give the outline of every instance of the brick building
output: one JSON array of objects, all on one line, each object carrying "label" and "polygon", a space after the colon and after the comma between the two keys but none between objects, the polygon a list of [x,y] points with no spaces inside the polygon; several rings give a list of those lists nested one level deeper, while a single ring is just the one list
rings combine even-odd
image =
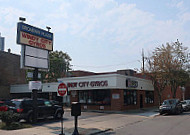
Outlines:
[{"label": "brick building", "polygon": [[60,82],[64,82],[68,87],[68,89],[70,93],[70,98],[71,102],[72,102],[76,101],[81,103],[82,105],[82,109],[101,110],[115,110],[120,111],[132,109],[144,108],[148,107],[155,106],[154,99],[154,90],[150,80],[143,79],[132,76],[127,75],[123,75],[120,71],[121,74],[116,74],[112,73],[86,76],[81,77],[77,77],[61,78],[57,80]]},{"label": "brick building", "polygon": [[25,70],[20,69],[20,56],[15,54],[10,53],[10,49],[9,52],[0,51],[0,99],[7,99],[11,98],[10,95],[10,85],[15,84],[22,84],[26,83],[26,77]]},{"label": "brick building", "polygon": [[[69,87],[70,93],[68,102],[77,101],[82,103],[83,109],[118,110],[122,110],[135,109],[154,106],[158,106],[158,97],[156,92],[153,88],[150,80],[145,76],[141,76],[132,70],[119,70],[115,72],[98,73],[83,71],[72,71],[70,77],[58,79],[59,83],[58,82],[50,83],[44,83],[43,88],[41,92],[40,91],[38,97],[48,98],[56,100],[61,100],[61,98],[57,96],[57,87],[61,81],[66,82]],[[6,52],[0,51],[0,99],[6,99],[16,97],[31,97],[31,92],[28,88],[28,84],[26,84],[26,75],[25,70],[20,69],[20,56],[15,54],[11,54],[10,52]],[[172,95],[168,86],[164,92],[162,96],[162,100],[172,98]],[[186,85],[185,99],[190,99],[190,85]],[[180,88],[177,91],[177,98],[182,99],[183,94]]]}]

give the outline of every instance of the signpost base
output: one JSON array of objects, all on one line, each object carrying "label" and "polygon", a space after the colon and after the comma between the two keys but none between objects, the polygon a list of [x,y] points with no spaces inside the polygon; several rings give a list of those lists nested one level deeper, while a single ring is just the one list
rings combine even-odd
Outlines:
[{"label": "signpost base", "polygon": [[78,116],[75,116],[75,127],[74,131],[72,135],[79,135],[78,128],[77,129],[77,124]]},{"label": "signpost base", "polygon": [[63,110],[64,112],[63,107],[63,95],[62,98],[62,111],[61,124],[61,134],[58,135],[65,135],[63,132]]}]

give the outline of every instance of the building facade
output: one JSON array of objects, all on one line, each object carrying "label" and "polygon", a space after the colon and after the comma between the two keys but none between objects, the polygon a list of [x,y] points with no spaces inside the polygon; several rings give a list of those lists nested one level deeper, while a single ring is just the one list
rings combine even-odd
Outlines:
[{"label": "building facade", "polygon": [[1,37],[1,32],[0,34],[0,51],[4,51],[5,42],[5,38],[3,37]]},{"label": "building facade", "polygon": [[[64,102],[80,102],[82,105],[82,109],[99,110],[111,110],[122,111],[132,109],[151,107],[157,105],[154,101],[155,93],[152,84],[150,80],[143,79],[132,76],[128,76],[119,74],[105,74],[103,75],[94,75],[79,77],[72,77],[62,78],[58,79],[58,82],[54,83],[47,83],[43,84],[42,91],[38,92],[40,97],[50,97],[54,100],[60,98],[57,94],[58,85],[63,82],[67,85],[68,89],[68,98],[64,97]],[[11,85],[11,93],[13,97],[24,96],[30,96],[31,92],[32,91],[28,89],[28,85]]]},{"label": "building facade", "polygon": [[71,102],[78,102],[82,104],[82,109],[99,110],[112,110],[121,111],[125,110],[143,108],[147,107],[154,106],[154,90],[152,84],[150,80],[141,79],[136,77],[123,75],[119,74],[106,74],[104,75],[98,75],[90,76],[80,77],[62,78],[57,80],[60,82],[64,82],[68,87]]},{"label": "building facade", "polygon": [[25,84],[26,82],[26,77],[25,70],[21,69],[20,68],[20,56],[15,54],[13,54],[9,52],[0,51],[0,100],[3,99],[9,99],[11,98],[10,93],[10,86],[14,84]]}]

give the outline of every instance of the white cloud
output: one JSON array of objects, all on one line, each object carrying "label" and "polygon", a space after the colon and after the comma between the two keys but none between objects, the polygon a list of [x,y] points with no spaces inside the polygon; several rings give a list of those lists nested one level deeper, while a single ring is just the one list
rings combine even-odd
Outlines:
[{"label": "white cloud", "polygon": [[[14,44],[16,44],[15,39],[16,25],[19,15],[27,18],[28,22],[39,27],[45,28],[45,25],[52,27],[52,31],[56,37],[55,48],[60,50],[67,51],[74,61],[79,61],[83,66],[82,62],[96,65],[100,65],[103,63],[110,65],[110,59],[117,64],[117,60],[125,62],[127,58],[135,59],[139,59],[142,48],[146,50],[152,49],[157,46],[167,42],[174,41],[178,38],[182,42],[190,43],[190,39],[184,36],[190,34],[188,30],[183,25],[189,23],[190,19],[190,12],[183,1],[179,2],[171,2],[172,7],[177,11],[176,18],[170,18],[163,20],[157,20],[156,15],[147,10],[139,9],[136,4],[128,4],[126,1],[121,4],[115,0],[74,0],[70,1],[54,0],[48,0],[46,3],[46,8],[49,7],[49,10],[42,11],[44,10],[35,11],[23,9],[15,7],[0,7],[0,29],[2,33],[6,33],[8,47],[10,47]],[[40,8],[36,5],[35,9],[40,9],[44,2],[39,1]],[[92,60],[94,62],[88,62]]]}]

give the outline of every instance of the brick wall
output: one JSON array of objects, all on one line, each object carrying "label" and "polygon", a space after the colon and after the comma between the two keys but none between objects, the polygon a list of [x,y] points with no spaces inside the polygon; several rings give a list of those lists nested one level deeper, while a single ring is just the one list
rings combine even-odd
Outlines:
[{"label": "brick wall", "polygon": [[10,98],[10,85],[13,84],[21,84],[26,83],[26,77],[25,70],[21,70],[20,67],[20,56],[18,55],[13,54],[6,52],[0,51],[0,99],[6,99]]},{"label": "brick wall", "polygon": [[190,81],[185,88],[185,99],[190,99]]},{"label": "brick wall", "polygon": [[[116,90],[111,90],[111,110],[115,110],[120,111],[123,109],[124,100],[123,96],[124,97],[123,93],[124,94],[123,90],[119,90],[115,89]],[[117,97],[118,95],[118,99]]]},{"label": "brick wall", "polygon": [[[163,100],[168,99],[174,98],[173,97],[173,96],[171,92],[171,88],[169,86],[167,87],[166,88],[163,92],[162,97],[162,103],[163,101]],[[176,94],[176,98],[179,98],[177,99],[182,100],[182,92],[180,88],[178,88]]]}]

